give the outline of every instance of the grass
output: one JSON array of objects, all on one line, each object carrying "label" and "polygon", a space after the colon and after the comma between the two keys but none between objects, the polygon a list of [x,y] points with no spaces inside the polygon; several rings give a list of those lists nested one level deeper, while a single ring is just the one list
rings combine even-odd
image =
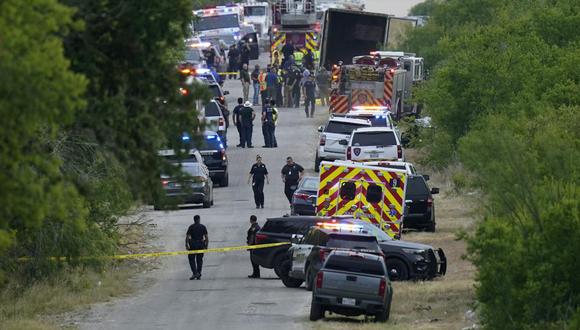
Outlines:
[{"label": "grass", "polygon": [[[7,330],[17,329],[46,330],[69,328],[75,328],[74,324],[67,325],[66,316],[67,312],[75,311],[94,303],[111,301],[113,298],[130,295],[138,288],[131,280],[136,273],[147,269],[149,264],[143,261],[133,260],[132,261],[112,262],[103,266],[101,270],[90,268],[65,268],[60,272],[48,278],[30,284],[26,284],[18,279],[12,279],[5,287],[0,290],[0,329]],[[137,242],[146,242],[148,234],[146,223],[138,221],[120,226],[119,231],[123,238],[120,243],[122,247],[120,252],[142,252],[150,249]]]},{"label": "grass", "polygon": [[[437,222],[437,229],[436,233],[416,232],[410,232],[403,235],[405,240],[429,244],[443,249],[448,259],[448,266],[446,275],[433,281],[419,282],[393,282],[394,295],[389,322],[385,324],[378,324],[371,322],[365,322],[364,317],[354,318],[348,318],[337,315],[327,316],[324,320],[309,324],[315,330],[336,329],[370,330],[375,329],[460,329],[472,326],[476,321],[466,318],[466,312],[474,309],[475,305],[474,275],[475,269],[472,264],[462,258],[466,251],[466,243],[457,239],[457,232],[462,231],[473,232],[476,219],[477,202],[478,195],[462,192],[458,192],[452,182],[454,172],[450,170],[442,173],[431,173],[430,187],[439,187],[442,191],[435,199]],[[410,159],[417,159],[412,150],[407,150],[406,156]]]}]

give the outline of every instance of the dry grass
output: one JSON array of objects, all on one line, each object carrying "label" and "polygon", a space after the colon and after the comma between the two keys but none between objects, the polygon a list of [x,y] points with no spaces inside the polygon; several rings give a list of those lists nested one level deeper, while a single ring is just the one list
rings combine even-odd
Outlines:
[{"label": "dry grass", "polygon": [[[457,233],[463,230],[469,232],[473,230],[476,218],[477,194],[457,193],[451,182],[452,170],[442,173],[431,173],[430,187],[440,187],[441,193],[436,198],[437,233],[411,232],[403,234],[405,240],[424,243],[443,248],[447,256],[448,262],[447,275],[434,281],[422,282],[393,282],[394,294],[390,320],[387,324],[377,324],[365,321],[363,317],[355,318],[348,318],[336,315],[328,316],[324,320],[311,324],[313,329],[321,330],[326,329],[357,329],[361,330],[382,329],[460,329],[471,326],[476,322],[466,317],[466,312],[473,309],[475,304],[474,279],[474,267],[467,261],[462,258],[466,251],[466,243],[457,239]],[[405,154],[411,159],[416,159],[416,154],[411,150]]]}]

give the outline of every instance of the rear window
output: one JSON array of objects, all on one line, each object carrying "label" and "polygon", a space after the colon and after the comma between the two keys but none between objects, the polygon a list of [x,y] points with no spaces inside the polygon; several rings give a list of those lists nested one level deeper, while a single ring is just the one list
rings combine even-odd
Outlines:
[{"label": "rear window", "polygon": [[351,235],[330,235],[326,247],[336,248],[353,249],[361,250],[380,251],[376,238],[373,236]]},{"label": "rear window", "polygon": [[312,225],[310,222],[298,220],[297,221],[287,220],[268,220],[262,229],[262,231],[275,233],[298,234],[305,234]]},{"label": "rear window", "polygon": [[203,173],[199,164],[197,163],[196,163],[185,162],[181,164],[182,167],[182,171],[191,176],[203,176]]},{"label": "rear window", "polygon": [[221,93],[220,89],[218,85],[208,85],[208,87],[214,98],[215,97],[219,97],[224,96]]},{"label": "rear window", "polygon": [[201,53],[196,49],[186,49],[184,55],[184,60],[190,62],[200,62],[201,60]]},{"label": "rear window", "polygon": [[406,195],[410,196],[415,195],[425,195],[429,194],[429,190],[424,180],[421,176],[413,176],[408,178],[407,186],[406,191]]},{"label": "rear window", "polygon": [[203,150],[220,150],[224,148],[221,140],[217,134],[215,135],[206,135],[202,141],[201,144],[200,149]]},{"label": "rear window", "polygon": [[350,135],[354,129],[360,128],[363,127],[368,127],[368,125],[364,125],[352,123],[340,122],[334,121],[330,121],[327,125],[326,129],[325,130],[326,133],[330,133],[341,134]]},{"label": "rear window", "polygon": [[221,116],[221,113],[218,105],[214,102],[211,102],[206,105],[205,106],[205,116],[208,117],[217,117]]},{"label": "rear window", "polygon": [[325,268],[334,270],[343,271],[373,275],[385,275],[384,267],[381,261],[362,258],[363,257],[352,256],[332,255],[330,257],[325,265]]},{"label": "rear window", "polygon": [[372,127],[389,127],[391,126],[387,125],[387,119],[384,117],[380,117],[378,118],[374,116],[357,116],[355,117],[350,117],[352,118],[361,119],[365,119],[370,121]]},{"label": "rear window", "polygon": [[352,146],[390,146],[397,145],[396,138],[394,132],[366,132],[354,134],[353,139]]},{"label": "rear window", "polygon": [[318,178],[305,178],[301,186],[302,189],[309,190],[318,190],[319,182]]}]

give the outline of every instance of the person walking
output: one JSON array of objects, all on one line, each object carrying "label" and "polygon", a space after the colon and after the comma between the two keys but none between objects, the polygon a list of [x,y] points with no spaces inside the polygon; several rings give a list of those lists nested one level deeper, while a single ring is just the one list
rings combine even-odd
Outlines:
[{"label": "person walking", "polygon": [[243,128],[241,120],[241,111],[243,108],[243,102],[244,104],[243,98],[238,98],[237,101],[238,104],[234,108],[232,112],[232,119],[233,123],[236,127],[239,135],[239,141],[240,141],[237,147],[242,147],[243,145]]},{"label": "person walking", "polygon": [[256,163],[252,165],[251,169],[249,173],[248,184],[251,182],[254,195],[254,199],[256,208],[264,208],[264,191],[263,193],[264,186],[264,182],[269,183],[268,172],[266,166],[262,161],[261,155],[256,155]]},{"label": "person walking", "polygon": [[316,82],[318,86],[320,99],[322,105],[327,106],[329,105],[329,96],[330,80],[330,76],[327,70],[323,67],[321,67],[316,77]]},{"label": "person walking", "polygon": [[302,178],[304,172],[304,168],[298,164],[293,161],[292,157],[287,157],[286,165],[282,168],[281,173],[282,179],[285,185],[284,191],[287,198],[290,204],[292,201],[292,197],[294,193],[297,188],[299,182]]},{"label": "person walking", "polygon": [[300,106],[301,92],[301,85],[300,81],[302,76],[302,73],[299,67],[295,66],[292,73],[293,78],[292,91],[292,101],[294,108],[299,108]]},{"label": "person walking", "polygon": [[[305,109],[306,117],[312,118],[315,110],[315,102],[316,98],[315,97],[316,85],[314,79],[309,75],[304,75],[304,81],[302,85],[303,89],[303,92],[305,96]],[[308,109],[310,105],[310,115]]]},{"label": "person walking", "polygon": [[[250,218],[250,227],[247,232],[247,245],[256,245],[256,236],[257,232],[261,229],[257,222],[257,218],[255,215],[251,215]],[[252,274],[247,277],[250,278],[260,278],[260,272],[259,265],[252,260],[251,258],[251,254],[252,252],[250,250],[250,258],[253,270]]]},{"label": "person walking", "polygon": [[249,148],[253,148],[252,141],[253,121],[255,118],[255,114],[254,109],[250,106],[252,106],[251,102],[246,101],[243,107],[240,111],[240,116],[242,127],[242,136],[241,147],[244,148],[247,146]]},{"label": "person walking", "polygon": [[[185,244],[188,251],[199,250],[207,249],[208,245],[208,233],[206,227],[200,223],[200,216],[195,214],[194,219],[194,224],[190,225],[187,231],[186,236]],[[195,279],[200,280],[202,273],[203,259],[204,253],[197,253],[195,254],[188,254],[188,259],[191,271],[194,274],[188,279],[193,280]]]},{"label": "person walking", "polygon": [[249,90],[251,82],[251,78],[249,73],[248,70],[248,66],[247,64],[243,64],[242,68],[240,70],[240,79],[242,83],[243,94],[244,102],[245,102],[249,100]]},{"label": "person walking", "polygon": [[278,76],[277,76],[275,67],[271,67],[273,68],[268,69],[268,72],[266,76],[267,94],[268,97],[272,100],[276,101],[277,93]]},{"label": "person walking", "polygon": [[274,107],[275,105],[275,101],[271,100],[267,104],[263,106],[262,114],[261,118],[262,124],[262,130],[264,138],[265,143],[264,148],[272,148],[277,146],[275,139],[274,133],[275,129],[274,115],[275,111],[277,114],[277,108],[276,111]]},{"label": "person walking", "polygon": [[259,105],[260,81],[259,83],[260,67],[257,63],[254,69],[251,74],[251,78],[253,86],[253,105],[255,106]]}]

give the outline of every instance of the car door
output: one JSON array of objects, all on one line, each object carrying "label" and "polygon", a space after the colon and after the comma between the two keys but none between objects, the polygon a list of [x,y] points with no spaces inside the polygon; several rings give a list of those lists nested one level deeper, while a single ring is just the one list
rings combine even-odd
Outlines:
[{"label": "car door", "polygon": [[293,276],[303,277],[305,273],[305,265],[307,258],[310,254],[313,247],[316,243],[317,238],[319,233],[316,229],[311,229],[308,233],[304,238],[301,243],[296,245],[292,247],[292,272]]}]

